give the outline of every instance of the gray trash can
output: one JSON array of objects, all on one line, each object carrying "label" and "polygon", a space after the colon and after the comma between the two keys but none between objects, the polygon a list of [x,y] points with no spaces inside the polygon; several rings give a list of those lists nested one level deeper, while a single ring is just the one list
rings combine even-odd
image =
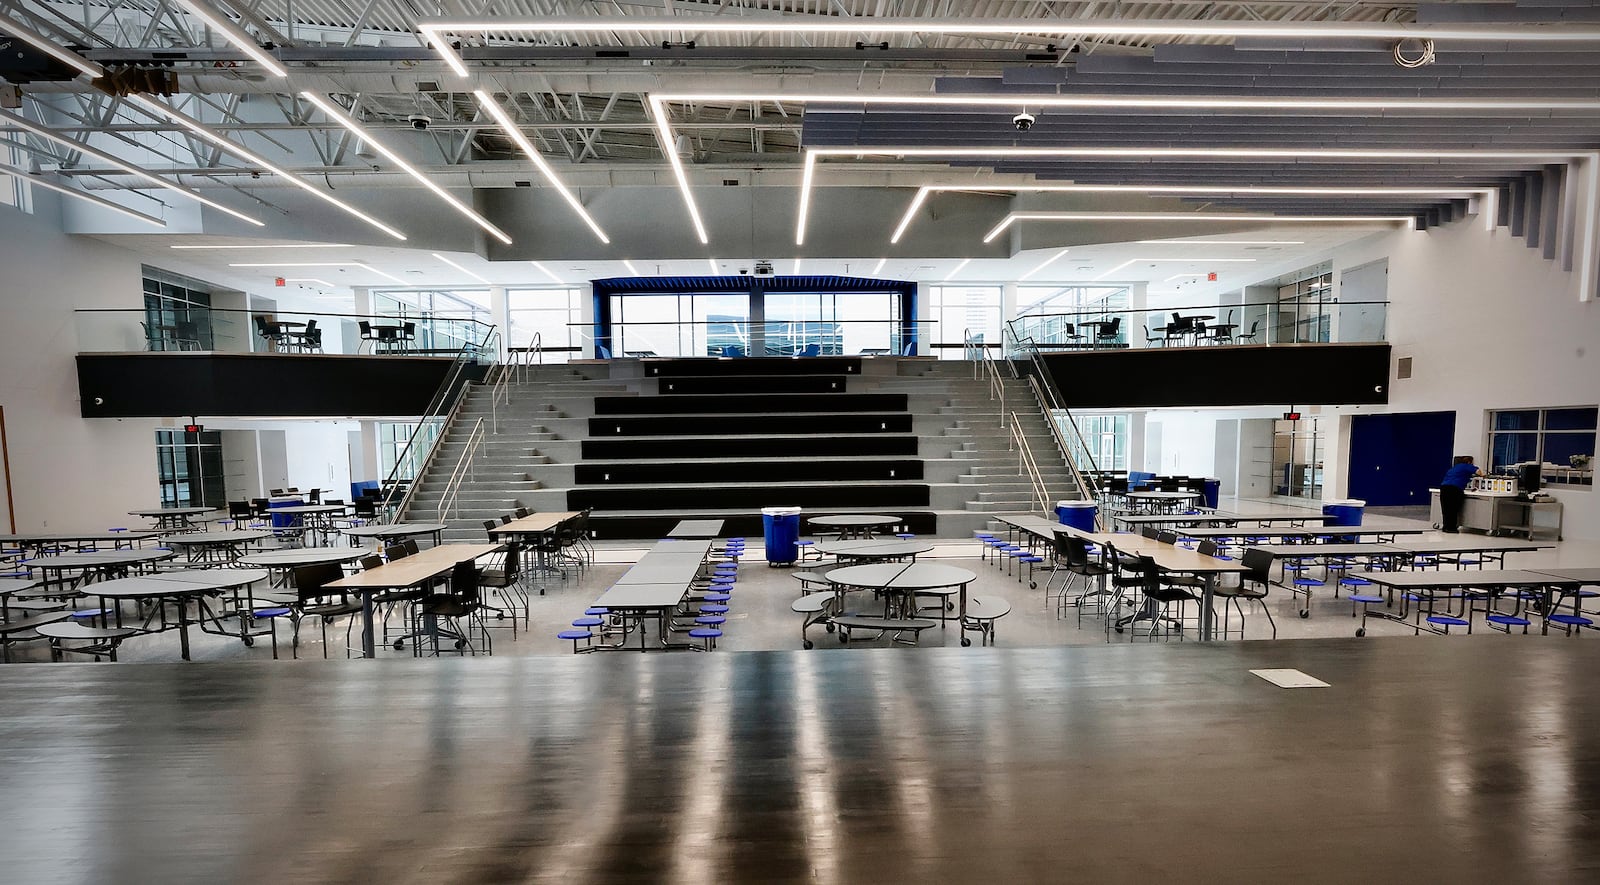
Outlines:
[{"label": "gray trash can", "polygon": [[762,509],[765,550],[765,556],[769,566],[791,565],[798,560],[798,544],[801,507],[767,507]]}]

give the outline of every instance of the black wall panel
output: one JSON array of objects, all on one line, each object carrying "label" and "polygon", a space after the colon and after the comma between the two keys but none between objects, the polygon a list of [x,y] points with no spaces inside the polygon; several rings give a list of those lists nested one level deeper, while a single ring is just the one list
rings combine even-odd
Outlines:
[{"label": "black wall panel", "polygon": [[758,405],[742,404],[729,395],[695,394],[656,396],[597,397],[594,401],[595,415],[741,415],[759,421],[764,415],[750,413],[792,413],[888,412],[906,410],[908,401],[906,394],[852,393],[816,394],[790,393],[773,393],[761,398]]},{"label": "black wall panel", "polygon": [[912,435],[862,434],[843,436],[748,436],[617,439],[587,439],[581,443],[582,458],[586,461],[600,460],[703,459],[736,457],[797,458],[824,456],[917,456],[919,449],[919,439]]},{"label": "black wall panel", "polygon": [[1045,355],[1041,356],[1068,408],[1202,407],[1207,406],[1360,404],[1380,404],[1388,402],[1390,344],[1305,344],[1200,348],[1098,350]]},{"label": "black wall panel", "polygon": [[85,354],[76,356],[83,417],[273,416],[321,417],[409,416],[422,414],[454,364],[450,358],[197,353],[148,353],[144,354]]}]

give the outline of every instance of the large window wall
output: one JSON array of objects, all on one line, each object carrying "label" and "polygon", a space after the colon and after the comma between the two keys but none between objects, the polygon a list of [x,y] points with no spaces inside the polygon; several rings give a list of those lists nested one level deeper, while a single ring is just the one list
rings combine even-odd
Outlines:
[{"label": "large window wall", "polygon": [[543,362],[565,362],[576,354],[583,344],[580,325],[584,292],[580,288],[551,288],[508,289],[506,294],[509,316],[508,346],[512,348],[529,348],[537,335]]},{"label": "large window wall", "polygon": [[[1002,287],[998,285],[954,285],[928,287],[927,292],[930,304],[928,313],[932,327],[927,336],[933,355],[945,359],[968,359],[965,348],[969,335],[973,342],[989,345],[1000,345],[1003,319]],[[1000,357],[1000,352],[991,348],[991,356]]]},{"label": "large window wall", "polygon": [[413,352],[453,353],[470,344],[479,344],[484,329],[494,324],[490,303],[490,295],[488,289],[429,289],[425,290],[374,290],[371,295],[373,316],[401,321],[430,320],[417,323],[414,341],[409,342],[406,349]]},{"label": "large window wall", "polygon": [[611,349],[614,356],[729,356],[750,354],[754,349],[772,357],[801,354],[828,355],[895,352],[901,332],[901,302],[896,293],[766,292],[761,295],[766,319],[753,327],[748,293],[623,294],[609,296],[607,307],[611,323]]},{"label": "large window wall", "polygon": [[1576,487],[1593,486],[1598,408],[1578,407],[1490,411],[1488,448],[1490,455],[1489,473],[1514,473],[1524,465],[1540,464],[1542,483]]},{"label": "large window wall", "polygon": [[214,322],[238,322],[212,317],[212,291],[202,283],[152,268],[142,267],[144,308],[143,329],[147,347],[151,351],[180,350],[214,350]]},{"label": "large window wall", "polygon": [[227,504],[226,484],[223,468],[221,433],[216,431],[187,432],[180,430],[156,430],[156,447],[160,504],[164,507],[199,506],[222,508]]}]

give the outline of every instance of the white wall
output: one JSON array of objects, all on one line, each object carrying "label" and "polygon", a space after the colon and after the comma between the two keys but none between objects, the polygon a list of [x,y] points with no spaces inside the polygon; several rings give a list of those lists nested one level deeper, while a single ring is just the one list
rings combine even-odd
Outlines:
[{"label": "white wall", "polygon": [[[1486,233],[1475,219],[1424,232],[1399,232],[1334,256],[1341,267],[1355,267],[1388,255],[1390,312],[1388,326],[1395,357],[1413,357],[1413,376],[1406,380],[1391,380],[1389,412],[1452,410],[1456,412],[1456,452],[1486,456],[1486,411],[1506,408],[1593,405],[1600,401],[1600,303],[1578,301],[1573,276],[1504,229]],[[1565,504],[1565,537],[1600,540],[1600,492],[1558,489],[1552,491]]]},{"label": "white wall", "polygon": [[1159,411],[1159,419],[1153,414],[1147,424],[1145,469],[1162,475],[1214,476],[1216,468],[1216,433],[1217,415],[1213,413],[1164,409]]},{"label": "white wall", "polygon": [[141,308],[140,257],[92,238],[60,233],[60,207],[54,195],[35,191],[36,216],[0,205],[0,402],[6,414],[17,529],[103,529],[135,522],[126,512],[159,505],[153,432],[158,423],[150,419],[83,419],[80,412],[75,361],[79,341],[73,311],[82,308]]}]

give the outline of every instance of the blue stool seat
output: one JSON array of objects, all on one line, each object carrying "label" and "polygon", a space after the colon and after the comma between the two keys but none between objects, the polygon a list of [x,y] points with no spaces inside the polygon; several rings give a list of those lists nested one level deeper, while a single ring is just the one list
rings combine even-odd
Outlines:
[{"label": "blue stool seat", "polygon": [[1384,598],[1381,596],[1366,594],[1353,594],[1348,597],[1353,603],[1366,604],[1380,604],[1384,602]]},{"label": "blue stool seat", "polygon": [[706,602],[717,604],[726,603],[731,600],[731,595],[727,593],[712,592],[704,595],[703,598]]},{"label": "blue stool seat", "polygon": [[1339,583],[1344,586],[1358,587],[1365,586],[1371,586],[1372,582],[1366,579],[1354,577],[1344,577],[1339,580]]},{"label": "blue stool seat", "polygon": [[1594,622],[1592,619],[1582,616],[1566,614],[1553,614],[1548,616],[1547,621],[1569,627],[1576,626],[1580,627],[1593,626]]},{"label": "blue stool seat", "polygon": [[689,631],[689,636],[694,639],[699,639],[704,641],[704,648],[708,651],[714,647],[714,642],[723,635],[722,630],[712,627],[698,627]]},{"label": "blue stool seat", "polygon": [[729,585],[737,583],[735,576],[718,575],[712,577],[710,580],[713,585]]},{"label": "blue stool seat", "polygon": [[73,620],[87,620],[101,617],[108,613],[100,609],[86,609],[72,612],[69,617]]},{"label": "blue stool seat", "polygon": [[578,653],[580,649],[578,645],[579,641],[589,642],[593,639],[593,635],[589,630],[575,629],[562,631],[556,635],[559,640],[569,640],[573,642],[573,649],[574,653]]},{"label": "blue stool seat", "polygon": [[704,626],[716,626],[726,623],[726,618],[719,615],[703,615],[695,618],[695,623]]},{"label": "blue stool seat", "polygon": [[896,533],[895,537],[899,539],[912,539],[916,537],[915,533],[905,532]]},{"label": "blue stool seat", "polygon": [[1311,578],[1295,578],[1292,582],[1294,586],[1301,587],[1321,587],[1326,585],[1322,580]]},{"label": "blue stool seat", "polygon": [[602,626],[604,622],[600,617],[587,616],[577,618],[572,621],[572,626],[579,628],[588,628]]},{"label": "blue stool seat", "polygon": [[610,614],[609,609],[602,607],[590,607],[585,610],[584,614],[591,616],[604,616]]},{"label": "blue stool seat", "polygon": [[1426,618],[1427,623],[1449,627],[1454,626],[1464,627],[1469,626],[1468,621],[1454,616],[1446,615],[1431,615]]},{"label": "blue stool seat", "polygon": [[254,618],[261,619],[267,619],[287,616],[291,614],[291,609],[284,607],[273,607],[267,608],[255,609],[252,613]]},{"label": "blue stool seat", "polygon": [[1486,616],[1486,620],[1492,623],[1508,626],[1520,626],[1527,627],[1532,623],[1529,619],[1518,616],[1500,613],[1493,613]]},{"label": "blue stool seat", "polygon": [[729,610],[728,605],[716,604],[709,604],[698,607],[701,614],[726,614]]}]

